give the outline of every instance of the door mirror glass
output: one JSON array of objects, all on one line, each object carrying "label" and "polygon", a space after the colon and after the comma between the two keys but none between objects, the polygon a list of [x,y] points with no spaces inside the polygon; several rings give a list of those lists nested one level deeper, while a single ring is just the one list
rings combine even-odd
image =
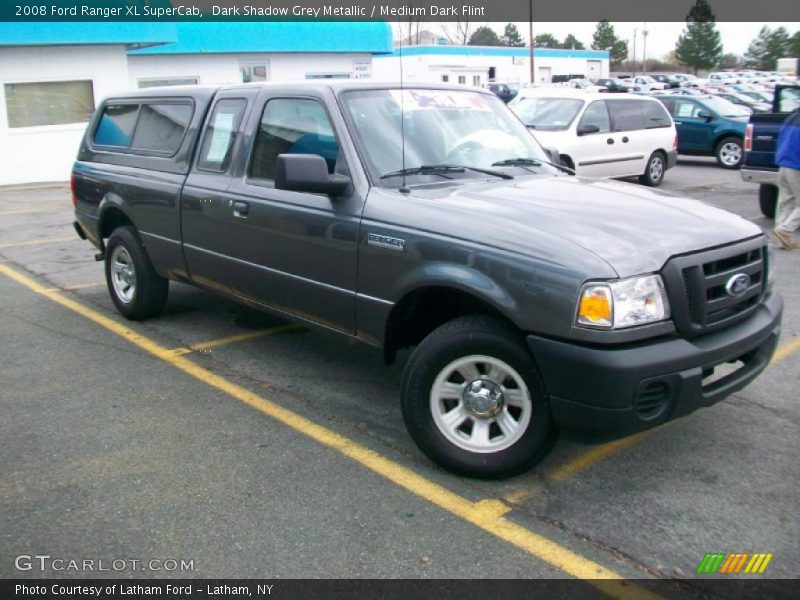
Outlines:
[{"label": "door mirror glass", "polygon": [[326,159],[319,155],[309,154],[280,154],[276,160],[275,188],[285,190],[301,192],[326,194],[336,196],[343,194],[350,185],[350,178],[337,173],[329,174]]},{"label": "door mirror glass", "polygon": [[599,126],[595,124],[581,124],[577,130],[577,135],[581,136],[589,134],[598,133],[600,130]]}]

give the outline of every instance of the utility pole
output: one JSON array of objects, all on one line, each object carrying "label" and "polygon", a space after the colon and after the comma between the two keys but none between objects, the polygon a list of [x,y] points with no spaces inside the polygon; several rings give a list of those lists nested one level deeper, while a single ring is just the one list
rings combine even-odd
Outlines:
[{"label": "utility pole", "polygon": [[648,32],[646,23],[644,23],[643,34],[643,72],[645,76],[647,74],[646,57],[646,44]]},{"label": "utility pole", "polygon": [[638,32],[638,28],[634,28],[633,41],[633,60],[632,58],[633,66],[633,73],[632,75],[635,79],[636,75],[636,49]]},{"label": "utility pole", "polygon": [[529,45],[530,75],[530,81],[531,85],[535,84],[535,71],[534,58],[535,42],[533,30],[533,0],[529,0],[529,37],[530,41]]}]

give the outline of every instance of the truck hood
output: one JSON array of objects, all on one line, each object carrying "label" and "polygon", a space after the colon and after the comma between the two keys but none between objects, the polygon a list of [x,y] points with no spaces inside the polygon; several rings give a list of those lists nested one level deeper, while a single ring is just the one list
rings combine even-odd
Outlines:
[{"label": "truck hood", "polygon": [[658,271],[671,256],[705,249],[760,235],[762,230],[750,221],[702,202],[624,182],[558,175],[523,177],[501,182],[414,191],[414,195],[435,199],[440,208],[448,213],[450,223],[454,212],[459,214],[458,224],[471,223],[460,229],[471,237],[479,235],[485,244],[517,252],[525,252],[527,248],[540,247],[542,239],[575,244],[603,259],[621,277]]}]

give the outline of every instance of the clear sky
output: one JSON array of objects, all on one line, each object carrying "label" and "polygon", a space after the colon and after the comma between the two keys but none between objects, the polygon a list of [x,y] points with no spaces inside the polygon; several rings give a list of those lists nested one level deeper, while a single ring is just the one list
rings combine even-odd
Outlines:
[{"label": "clear sky", "polygon": [[[674,49],[678,37],[685,27],[685,22],[661,23],[612,22],[618,36],[628,40],[629,51],[632,51],[634,30],[637,29],[637,58],[641,58],[643,36],[641,32],[645,27],[648,31],[647,42],[647,56],[651,58],[661,58]],[[728,23],[718,23],[725,53],[744,54],[750,42],[764,25],[773,28],[784,26],[791,34],[800,29],[800,22],[782,23]],[[534,23],[534,34],[551,33],[561,40],[571,32],[589,48],[597,22],[543,23]],[[481,25],[489,25],[501,35],[506,23],[476,23],[472,24],[473,30]],[[524,39],[528,38],[528,22],[515,23]],[[425,27],[437,33],[441,31],[442,23],[426,23]]]}]

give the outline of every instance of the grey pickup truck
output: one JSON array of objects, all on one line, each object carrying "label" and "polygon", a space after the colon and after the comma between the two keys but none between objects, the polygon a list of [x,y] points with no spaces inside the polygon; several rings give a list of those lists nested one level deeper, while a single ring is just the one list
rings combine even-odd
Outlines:
[{"label": "grey pickup truck", "polygon": [[447,86],[405,87],[373,82],[301,82],[216,87],[181,87],[141,90],[103,100],[87,129],[72,176],[77,234],[97,246],[114,304],[130,320],[154,317],[166,306],[169,280],[185,283],[375,346],[390,364],[401,349],[409,349],[400,390],[403,418],[412,437],[426,455],[451,471],[480,477],[507,477],[531,467],[549,451],[561,427],[619,436],[648,428],[715,403],[748,384],[765,368],[778,342],[783,301],[772,289],[772,262],[766,238],[755,224],[705,204],[621,182],[578,178],[556,164],[501,101],[487,90]]}]

